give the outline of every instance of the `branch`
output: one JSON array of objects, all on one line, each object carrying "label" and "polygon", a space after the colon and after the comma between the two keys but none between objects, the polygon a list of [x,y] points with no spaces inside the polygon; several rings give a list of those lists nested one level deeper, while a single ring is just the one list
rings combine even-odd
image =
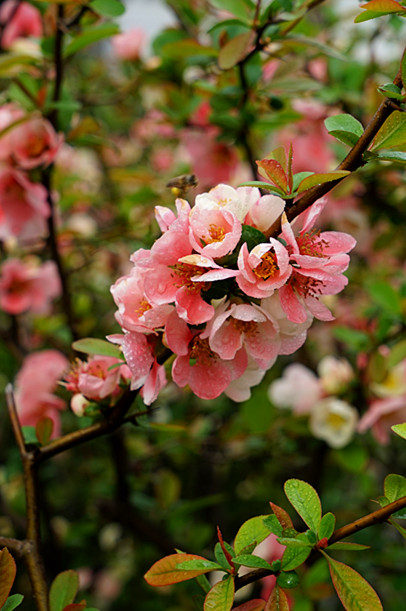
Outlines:
[{"label": "branch", "polygon": [[54,440],[42,447],[36,450],[34,459],[37,464],[42,462],[52,456],[56,455],[90,440],[94,439],[112,432],[121,426],[125,420],[126,414],[137,395],[138,391],[132,391],[128,388],[107,417],[101,421],[82,429],[74,431],[60,438]]},{"label": "branch", "polygon": [[48,591],[46,577],[40,550],[40,531],[37,475],[34,452],[27,451],[17,412],[12,385],[8,384],[6,388],[6,401],[14,435],[20,455],[22,461],[26,502],[27,526],[25,540],[18,542],[12,539],[7,539],[14,547],[9,548],[15,551],[19,551],[26,565],[38,611],[49,611],[48,602]]},{"label": "branch", "polygon": [[[329,545],[341,540],[371,526],[381,523],[386,522],[390,516],[401,509],[406,508],[406,496],[391,503],[386,506],[363,517],[345,526],[335,530],[328,542]],[[257,569],[235,579],[235,589],[236,591],[247,585],[255,582],[269,575],[276,574],[272,571],[267,569]]]},{"label": "branch", "polygon": [[[386,99],[380,105],[374,116],[366,127],[363,134],[341,163],[337,166],[336,170],[346,170],[352,172],[364,165],[362,157],[366,151],[381,127],[396,108],[390,100]],[[298,200],[286,210],[286,214],[289,221],[291,221],[308,208],[317,200],[326,194],[346,177],[334,181],[316,186],[309,190]],[[277,237],[281,229],[281,217],[266,232],[267,237]],[[392,82],[397,86],[402,86],[400,71]]]}]

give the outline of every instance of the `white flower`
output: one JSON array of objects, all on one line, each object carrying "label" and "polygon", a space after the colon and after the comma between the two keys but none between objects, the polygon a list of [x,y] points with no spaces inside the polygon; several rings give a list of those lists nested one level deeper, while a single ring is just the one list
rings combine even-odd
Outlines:
[{"label": "white flower", "polygon": [[280,408],[292,408],[296,414],[302,414],[309,413],[315,404],[321,397],[322,392],[320,386],[318,378],[311,370],[300,364],[295,363],[287,367],[284,372],[283,377],[273,382],[268,389],[268,395],[272,403]]},{"label": "white flower", "polygon": [[358,414],[356,409],[347,403],[334,397],[330,397],[316,403],[311,412],[309,424],[311,432],[316,438],[325,440],[328,445],[334,448],[339,448],[343,447],[349,443],[354,433],[358,419]]}]

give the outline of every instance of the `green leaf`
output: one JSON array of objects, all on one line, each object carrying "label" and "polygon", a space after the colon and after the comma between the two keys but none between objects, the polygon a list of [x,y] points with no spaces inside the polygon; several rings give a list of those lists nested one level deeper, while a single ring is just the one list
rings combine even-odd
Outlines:
[{"label": "green leaf", "polygon": [[51,437],[53,429],[54,424],[51,418],[46,417],[39,419],[35,428],[35,433],[37,438],[41,445],[47,444]]},{"label": "green leaf", "polygon": [[371,150],[374,151],[378,149],[400,147],[406,145],[406,114],[399,111],[394,111],[384,123],[374,138]]},{"label": "green leaf", "polygon": [[85,29],[70,42],[66,46],[64,50],[64,57],[66,58],[79,51],[99,41],[117,34],[120,32],[119,26],[111,23],[105,23],[98,26],[93,26]]},{"label": "green leaf", "polygon": [[362,124],[356,119],[352,115],[344,113],[327,118],[324,123],[330,135],[350,146],[354,145],[362,135],[364,130]]},{"label": "green leaf", "polygon": [[290,571],[288,572],[282,571],[277,578],[277,584],[281,587],[285,589],[290,589],[294,588],[298,586],[300,581],[298,574],[294,571]]},{"label": "green leaf", "polygon": [[217,23],[211,27],[206,31],[210,34],[211,34],[220,29],[220,30],[225,29],[229,26],[238,26],[247,28],[251,29],[251,24],[237,19],[228,19]]},{"label": "green leaf", "polygon": [[212,568],[204,568],[192,570],[185,570],[177,568],[179,564],[183,564],[188,561],[195,560],[203,561],[206,563],[214,564],[203,557],[195,555],[179,553],[167,556],[157,561],[147,572],[144,576],[144,578],[150,586],[164,586],[188,580],[213,570]]},{"label": "green leaf", "polygon": [[[380,160],[398,162],[402,163],[406,163],[406,152],[400,151],[387,151],[383,150],[376,153],[371,153],[376,159]],[[368,156],[364,158],[368,159]]]},{"label": "green leaf", "polygon": [[250,18],[256,6],[249,0],[210,0],[210,4],[219,9],[224,10],[232,14],[239,19],[246,21]]},{"label": "green leaf", "polygon": [[391,99],[402,100],[404,96],[403,95],[400,88],[393,83],[388,83],[378,88],[378,91],[387,97]]},{"label": "green leaf", "polygon": [[[220,564],[223,569],[228,571],[230,569],[230,565],[220,543],[221,542],[217,542],[215,546],[215,550],[214,551],[216,560]],[[223,541],[225,548],[230,554],[234,558],[234,551],[232,547],[228,543]]]},{"label": "green leaf", "polygon": [[293,548],[312,547],[313,545],[312,543],[307,540],[307,538],[303,539],[296,537],[278,537],[278,541],[281,545],[290,546]]},{"label": "green leaf", "polygon": [[125,8],[123,4],[117,0],[93,0],[90,4],[90,8],[100,15],[107,17],[116,17],[120,16],[125,13]]},{"label": "green leaf", "polygon": [[337,340],[342,341],[353,349],[359,351],[365,349],[369,346],[369,337],[365,332],[352,328],[341,326],[336,326],[333,330],[333,334]]},{"label": "green leaf", "polygon": [[402,424],[398,424],[394,425],[391,427],[392,431],[404,439],[406,439],[406,423],[400,423]]},{"label": "green leaf", "polygon": [[391,348],[389,356],[386,357],[389,370],[406,358],[406,339],[401,341],[396,344]]},{"label": "green leaf", "polygon": [[16,594],[9,596],[5,603],[4,604],[0,609],[0,611],[12,611],[18,607],[22,602],[24,598],[24,596],[20,594]]},{"label": "green leaf", "polygon": [[228,41],[221,49],[218,56],[218,65],[223,70],[227,70],[232,68],[247,55],[252,46],[252,44],[255,38],[255,34],[252,30],[238,35]]},{"label": "green leaf", "polygon": [[394,474],[390,474],[386,476],[384,483],[384,491],[385,495],[388,499],[391,502],[395,501],[405,496],[406,496],[406,478],[400,475]]},{"label": "green leaf", "polygon": [[261,542],[269,535],[269,530],[264,524],[265,515],[261,515],[252,518],[242,524],[236,535],[234,543],[234,549],[237,556],[244,548],[253,543],[259,544]]},{"label": "green leaf", "polygon": [[215,584],[206,596],[204,604],[204,611],[230,611],[233,605],[235,588],[234,581],[232,577],[226,579]]},{"label": "green leaf", "polygon": [[38,446],[39,442],[36,433],[35,426],[25,425],[21,427],[24,439],[25,444],[28,445],[34,445]]},{"label": "green leaf", "polygon": [[72,570],[67,570],[57,575],[51,585],[49,596],[50,611],[62,611],[65,607],[73,602],[78,590],[79,582],[78,574]]},{"label": "green leaf", "polygon": [[362,551],[368,549],[370,549],[370,546],[354,543],[340,541],[328,546],[328,549],[331,550],[331,549],[339,551],[339,550],[348,551]]},{"label": "green leaf", "polygon": [[0,607],[3,606],[8,597],[15,578],[16,572],[16,564],[13,557],[10,553],[7,548],[3,548],[0,552]]},{"label": "green leaf", "polygon": [[310,529],[317,533],[321,520],[322,511],[321,508],[321,503],[318,495],[314,488],[309,484],[301,480],[295,479],[290,479],[285,482],[284,488],[285,493],[289,501]]},{"label": "green leaf", "polygon": [[400,534],[406,539],[406,529],[401,526],[397,523],[389,519],[388,522],[397,529]]},{"label": "green leaf", "polygon": [[283,570],[286,571],[294,570],[302,564],[303,564],[312,551],[312,547],[310,545],[306,547],[296,547],[290,546],[286,548],[283,554],[281,565]]},{"label": "green leaf", "polygon": [[120,349],[115,345],[105,340],[94,338],[84,338],[73,342],[72,346],[74,350],[88,354],[93,355],[98,355],[114,357],[121,359],[124,359]]},{"label": "green leaf", "polygon": [[264,525],[268,528],[270,532],[278,536],[281,536],[283,532],[283,528],[278,519],[276,515],[270,515],[265,517],[263,521]]},{"label": "green leaf", "polygon": [[398,317],[402,316],[402,301],[400,295],[393,287],[393,286],[386,281],[377,279],[366,282],[366,288],[374,303],[378,305],[387,312]]},{"label": "green leaf", "polygon": [[272,569],[271,565],[267,561],[260,557],[252,554],[242,554],[237,556],[233,560],[237,564],[253,568],[263,568],[271,570]]},{"label": "green leaf", "polygon": [[301,192],[318,185],[330,182],[341,179],[347,176],[352,173],[349,171],[334,171],[327,173],[313,174],[303,179],[299,184],[297,188],[298,192]]},{"label": "green leaf", "polygon": [[319,539],[325,538],[329,539],[334,531],[336,522],[335,516],[330,511],[323,516],[318,529],[318,535]]},{"label": "green leaf", "polygon": [[360,23],[387,15],[388,13],[384,12],[372,11],[365,11],[357,16],[354,20],[354,23]]},{"label": "green leaf", "polygon": [[335,589],[346,611],[384,611],[378,596],[375,591],[370,585],[360,574],[350,567],[329,557],[328,555],[322,552],[328,562],[331,578]]},{"label": "green leaf", "polygon": [[313,175],[315,173],[311,172],[299,172],[301,173],[294,174],[293,177],[292,189],[294,193],[296,191],[300,183],[306,178]]},{"label": "green leaf", "polygon": [[[182,559],[179,559],[178,563],[176,566],[178,570],[185,571],[199,571],[203,573],[214,570],[222,570],[222,566],[219,564],[208,560],[204,558],[199,559],[192,559],[183,561]],[[184,554],[180,555],[183,556]]]},{"label": "green leaf", "polygon": [[[384,483],[384,492],[385,496],[389,503],[393,502],[397,500],[406,496],[406,478],[400,475],[394,474],[390,474],[385,477]],[[392,517],[399,518],[406,518],[406,508],[402,509],[391,515]]]}]

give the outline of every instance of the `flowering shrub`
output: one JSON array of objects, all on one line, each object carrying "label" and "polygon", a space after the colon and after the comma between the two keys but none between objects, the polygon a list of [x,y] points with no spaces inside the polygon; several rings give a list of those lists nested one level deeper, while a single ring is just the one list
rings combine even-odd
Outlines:
[{"label": "flowering shrub", "polygon": [[[405,212],[406,56],[401,45],[406,7],[396,0],[372,0],[358,7],[315,0],[186,0],[128,3],[128,14],[121,0],[8,0],[0,4],[0,384],[6,403],[0,411],[0,610],[35,607],[37,611],[133,611],[134,604],[143,611],[271,611],[333,609],[339,604],[349,611],[381,611],[399,611],[405,604],[400,582],[406,496],[405,461]],[[144,32],[143,19],[158,29]],[[158,32],[161,13],[168,24]]]}]

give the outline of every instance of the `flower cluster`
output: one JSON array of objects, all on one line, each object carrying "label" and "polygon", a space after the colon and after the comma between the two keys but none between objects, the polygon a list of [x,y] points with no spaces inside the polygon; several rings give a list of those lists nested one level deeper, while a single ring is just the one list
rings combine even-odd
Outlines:
[{"label": "flower cluster", "polygon": [[62,136],[56,133],[51,124],[41,116],[36,114],[28,115],[18,106],[10,103],[0,107],[0,239],[6,239],[12,237],[31,240],[46,233],[46,220],[50,213],[47,190],[42,184],[31,182],[30,171],[41,167],[45,167],[53,162],[62,142]]},{"label": "flower cluster", "polygon": [[[116,281],[111,290],[118,309],[116,317],[125,334],[109,337],[120,345],[132,375],[132,389],[139,388],[146,404],[152,402],[166,381],[165,372],[157,360],[160,350],[168,349],[175,354],[172,370],[173,381],[180,387],[188,385],[195,394],[204,399],[212,399],[224,393],[235,401],[245,401],[250,395],[250,388],[258,383],[280,354],[291,354],[302,345],[314,317],[324,320],[332,320],[332,314],[320,300],[320,296],[338,293],[348,283],[343,273],[349,265],[349,252],[355,244],[355,239],[345,233],[316,231],[313,225],[324,204],[318,201],[305,213],[301,230],[296,234],[284,214],[284,201],[273,195],[261,195],[257,188],[249,187],[234,188],[220,184],[209,192],[198,195],[192,209],[186,200],[176,199],[177,214],[165,207],[156,207],[156,217],[162,233],[150,250],[140,249],[131,256],[133,267],[129,274]],[[267,237],[266,233],[281,214],[283,222],[280,238]]]}]

